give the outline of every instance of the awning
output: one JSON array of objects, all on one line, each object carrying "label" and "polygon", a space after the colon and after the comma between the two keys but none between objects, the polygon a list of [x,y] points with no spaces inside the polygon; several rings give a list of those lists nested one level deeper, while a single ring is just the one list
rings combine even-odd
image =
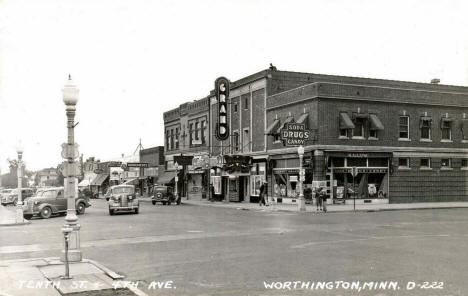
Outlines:
[{"label": "awning", "polygon": [[432,126],[432,118],[427,116],[422,116],[420,119],[420,128],[421,128],[424,121],[428,121],[430,126],[431,124]]},{"label": "awning", "polygon": [[172,182],[176,175],[176,172],[174,171],[167,171],[160,175],[156,183],[161,184],[167,184]]},{"label": "awning", "polygon": [[91,181],[90,185],[95,186],[101,186],[109,176],[108,174],[99,174]]},{"label": "awning", "polygon": [[307,124],[308,120],[307,121],[309,114],[307,113],[303,113],[305,114],[302,114],[296,122],[300,124],[305,124],[303,123]]},{"label": "awning", "polygon": [[384,130],[384,127],[379,118],[374,114],[370,114],[370,129],[373,130]]},{"label": "awning", "polygon": [[443,117],[442,119],[441,117],[441,121],[440,125],[441,123],[441,128],[442,128],[444,123],[446,122],[450,123],[454,121],[454,118],[449,118]]},{"label": "awning", "polygon": [[356,113],[355,115],[354,113],[354,118],[368,118],[368,114],[364,113]]},{"label": "awning", "polygon": [[280,134],[282,129],[284,128],[286,124],[291,122],[295,119],[291,116],[290,116],[288,117],[287,117],[283,124],[278,128],[277,133],[278,134]]},{"label": "awning", "polygon": [[347,113],[340,113],[340,129],[354,129],[355,127],[355,126]]},{"label": "awning", "polygon": [[88,179],[83,179],[78,185],[78,187],[86,187],[90,185],[90,180]]},{"label": "awning", "polygon": [[275,119],[273,123],[266,129],[265,134],[268,135],[273,135],[275,130],[276,130],[280,122],[279,119]]},{"label": "awning", "polygon": [[463,132],[468,132],[468,119],[463,119],[461,123],[461,128]]},{"label": "awning", "polygon": [[123,185],[139,185],[139,179],[137,178],[132,178],[134,179],[130,179],[124,182]]}]

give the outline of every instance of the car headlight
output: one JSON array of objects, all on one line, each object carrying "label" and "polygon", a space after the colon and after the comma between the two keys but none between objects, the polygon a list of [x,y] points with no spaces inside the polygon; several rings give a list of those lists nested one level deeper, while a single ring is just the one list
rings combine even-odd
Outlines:
[{"label": "car headlight", "polygon": [[39,201],[34,201],[34,205],[38,205],[39,203]]}]

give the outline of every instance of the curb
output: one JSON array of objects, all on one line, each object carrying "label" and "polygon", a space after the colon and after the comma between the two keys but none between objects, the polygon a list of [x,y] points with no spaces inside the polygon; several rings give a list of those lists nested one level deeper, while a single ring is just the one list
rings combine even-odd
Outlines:
[{"label": "curb", "polygon": [[6,223],[0,223],[0,226],[15,226],[28,225],[32,223],[29,221],[24,221],[26,222],[18,223],[14,223],[16,222],[10,223],[12,222]]}]

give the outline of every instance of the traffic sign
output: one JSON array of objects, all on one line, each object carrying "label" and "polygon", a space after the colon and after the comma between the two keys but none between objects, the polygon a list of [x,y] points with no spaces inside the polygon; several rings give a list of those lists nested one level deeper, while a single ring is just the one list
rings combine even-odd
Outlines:
[{"label": "traffic sign", "polygon": [[356,177],[358,173],[357,167],[352,167],[351,173],[353,177]]},{"label": "traffic sign", "polygon": [[62,158],[67,159],[69,158],[76,159],[79,157],[79,152],[78,147],[80,146],[76,143],[72,145],[70,145],[67,143],[63,143],[62,146],[62,150],[61,154]]},{"label": "traffic sign", "polygon": [[305,176],[300,176],[300,181],[304,182],[305,180]]}]

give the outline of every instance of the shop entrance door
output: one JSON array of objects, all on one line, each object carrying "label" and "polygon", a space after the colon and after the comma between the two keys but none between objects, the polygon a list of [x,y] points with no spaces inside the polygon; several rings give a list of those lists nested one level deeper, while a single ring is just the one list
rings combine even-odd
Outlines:
[{"label": "shop entrance door", "polygon": [[242,202],[244,201],[244,189],[245,177],[243,176],[239,176],[238,182],[239,182],[238,186],[239,194],[239,201]]}]

